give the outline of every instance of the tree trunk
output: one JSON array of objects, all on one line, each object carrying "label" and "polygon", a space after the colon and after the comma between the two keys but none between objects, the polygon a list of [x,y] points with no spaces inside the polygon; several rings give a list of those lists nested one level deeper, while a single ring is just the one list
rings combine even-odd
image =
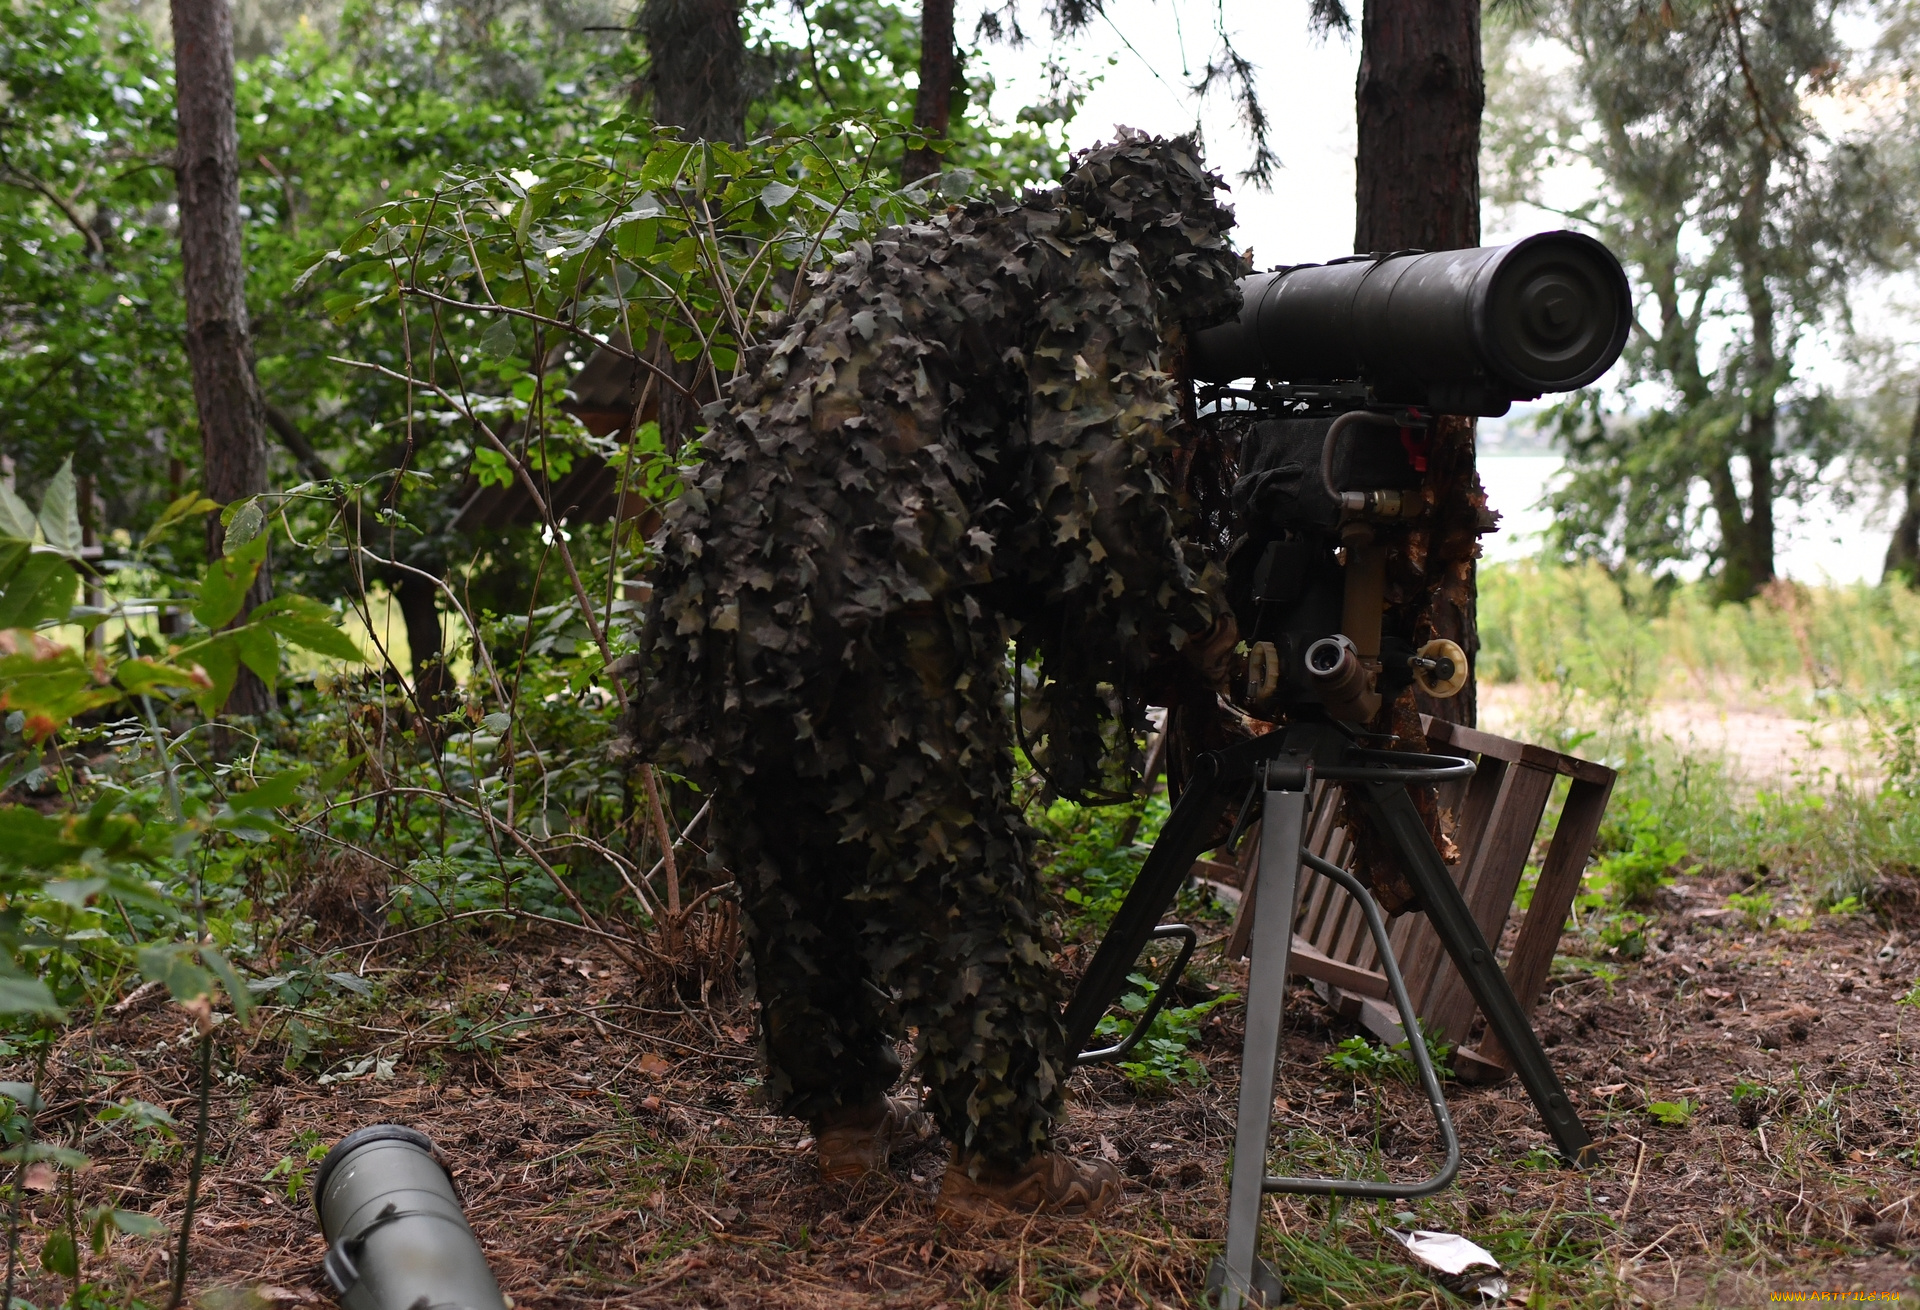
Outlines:
[{"label": "tree trunk", "polygon": [[[224,504],[267,491],[267,451],[263,432],[264,406],[253,368],[246,306],[239,206],[231,11],[226,0],[172,0],[178,140],[175,164],[180,211],[187,349],[201,432],[205,494]],[[265,686],[244,668],[226,707],[237,714],[262,714],[270,705]],[[264,566],[248,596],[248,608],[271,595],[269,572]],[[220,555],[224,531],[216,517],[207,523],[209,557]]]},{"label": "tree trunk", "polygon": [[[1366,0],[1362,18],[1362,53],[1357,83],[1356,252],[1472,248],[1480,243],[1479,184],[1480,125],[1484,99],[1479,0]],[[1475,469],[1474,426],[1470,420],[1443,420],[1433,434],[1432,472],[1440,491],[1432,553],[1427,563],[1429,617],[1435,635],[1456,641],[1467,654],[1470,669],[1478,657],[1475,558],[1484,523],[1485,496]],[[1418,709],[1436,717],[1469,725],[1476,722],[1476,683],[1472,675],[1458,695],[1446,701],[1417,696]]]},{"label": "tree trunk", "polygon": [[413,573],[401,572],[394,581],[394,594],[401,610],[409,645],[411,669],[417,705],[424,715],[434,718],[447,711],[447,673],[445,665],[441,616],[437,604],[439,589],[432,581]]},{"label": "tree trunk", "polygon": [[1367,0],[1362,17],[1362,52],[1357,84],[1357,252],[1383,252],[1412,248],[1435,250],[1477,246],[1480,240],[1479,173],[1480,125],[1485,96],[1481,58],[1480,6],[1472,0]]},{"label": "tree trunk", "polygon": [[[949,132],[953,83],[955,75],[954,20],[953,0],[923,0],[919,76],[913,123],[916,132],[930,142],[945,139]],[[941,172],[941,157],[929,144],[907,149],[901,166],[904,185]]]},{"label": "tree trunk", "polygon": [[740,7],[737,0],[646,0],[636,24],[649,53],[649,65],[634,90],[649,101],[655,123],[679,128],[684,139],[743,143],[745,135],[745,45],[740,25]]},{"label": "tree trunk", "polygon": [[1883,583],[1903,581],[1910,587],[1920,585],[1920,402],[1916,405],[1903,458],[1902,481],[1904,508],[1895,528],[1885,556]]},{"label": "tree trunk", "polygon": [[1769,397],[1761,408],[1750,416],[1747,427],[1746,453],[1748,461],[1750,490],[1746,528],[1747,554],[1751,576],[1749,593],[1755,592],[1776,579],[1775,472],[1773,461],[1776,449],[1778,417],[1776,403]]},{"label": "tree trunk", "polygon": [[[1748,460],[1749,488],[1745,529],[1748,578],[1745,593],[1731,599],[1745,599],[1775,579],[1774,459],[1777,451],[1779,364],[1773,334],[1776,321],[1774,298],[1764,277],[1754,273],[1747,278],[1746,296],[1753,327],[1753,406],[1745,426],[1744,452]],[[1755,230],[1759,209],[1765,198],[1763,186],[1772,161],[1765,154],[1758,175]],[[1757,255],[1748,266],[1758,266]]]},{"label": "tree trunk", "polygon": [[1749,598],[1756,588],[1744,507],[1740,500],[1730,454],[1723,450],[1703,461],[1702,475],[1707,481],[1721,543],[1721,554],[1717,585],[1720,595],[1725,599],[1737,601]]}]

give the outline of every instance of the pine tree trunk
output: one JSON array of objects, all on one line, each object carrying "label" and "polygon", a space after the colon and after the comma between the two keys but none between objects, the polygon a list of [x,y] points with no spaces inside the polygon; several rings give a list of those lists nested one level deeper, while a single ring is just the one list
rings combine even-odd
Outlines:
[{"label": "pine tree trunk", "polygon": [[[1356,252],[1473,248],[1480,243],[1479,150],[1484,93],[1478,0],[1366,0],[1362,18],[1362,54],[1356,90],[1357,127]],[[1431,583],[1429,616],[1434,634],[1458,642],[1473,664],[1477,656],[1475,559],[1486,499],[1475,469],[1473,422],[1447,419],[1434,432],[1433,468],[1441,494],[1426,572]],[[1419,695],[1418,708],[1437,717],[1470,725],[1476,721],[1476,684],[1472,676],[1458,696],[1440,702]]]},{"label": "pine tree trunk", "polygon": [[[952,0],[923,0],[919,78],[913,123],[916,131],[930,142],[947,138],[950,124],[952,91],[955,74],[954,15]],[[907,149],[902,165],[903,185],[941,172],[941,156],[928,146]]]},{"label": "pine tree trunk", "polygon": [[1480,124],[1484,101],[1479,5],[1468,0],[1367,0],[1362,17],[1362,52],[1357,84],[1357,252],[1383,252],[1412,248],[1431,250],[1473,247],[1480,242],[1479,185]]},{"label": "pine tree trunk", "polygon": [[1920,403],[1917,402],[1903,459],[1903,511],[1896,525],[1885,557],[1883,582],[1903,581],[1908,586],[1920,586]]},{"label": "pine tree trunk", "polygon": [[[1744,278],[1744,292],[1752,325],[1752,407],[1745,426],[1743,454],[1747,457],[1749,489],[1745,530],[1748,580],[1745,594],[1730,598],[1745,600],[1776,578],[1775,488],[1778,441],[1778,407],[1775,375],[1779,360],[1773,335],[1778,317],[1771,285],[1763,275],[1750,275]],[[1771,156],[1763,152],[1755,167],[1751,228],[1757,238],[1765,201],[1764,181],[1771,173]],[[1758,252],[1744,261],[1750,269],[1762,266]]]},{"label": "pine tree trunk", "polygon": [[[231,12],[226,0],[172,0],[178,140],[175,164],[180,212],[187,350],[202,439],[204,492],[223,504],[264,493],[268,484],[263,402],[254,371],[247,316],[238,184],[239,180]],[[244,668],[226,708],[234,714],[259,714],[270,707],[265,685]],[[248,608],[272,594],[268,570],[263,567],[248,598]],[[208,522],[209,557],[220,554],[224,532],[216,517]]]},{"label": "pine tree trunk", "polygon": [[740,25],[740,6],[737,0],[646,0],[636,24],[649,53],[649,67],[636,87],[650,102],[655,123],[678,128],[683,138],[741,144],[745,136],[745,45]]}]

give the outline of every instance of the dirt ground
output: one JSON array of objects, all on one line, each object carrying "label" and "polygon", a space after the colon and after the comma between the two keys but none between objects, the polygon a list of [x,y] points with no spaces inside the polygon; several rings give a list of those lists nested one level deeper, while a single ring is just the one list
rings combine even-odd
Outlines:
[{"label": "dirt ground", "polygon": [[[1684,754],[1718,756],[1745,789],[1779,789],[1803,782],[1826,790],[1838,780],[1872,786],[1883,776],[1881,755],[1870,749],[1867,722],[1856,718],[1802,719],[1770,705],[1731,698],[1667,699],[1653,701],[1645,708],[1645,727],[1654,740],[1666,739]],[[1532,740],[1527,728],[1541,719],[1552,698],[1547,691],[1530,685],[1506,684],[1480,686],[1478,726],[1490,732]]]},{"label": "dirt ground", "polygon": [[[1130,1180],[1123,1206],[1098,1224],[1040,1220],[950,1232],[930,1209],[946,1154],[937,1138],[895,1158],[891,1178],[844,1192],[818,1183],[802,1125],[768,1115],[759,1102],[750,1014],[743,1005],[675,1014],[634,1005],[635,979],[591,939],[533,928],[484,945],[468,939],[404,971],[372,954],[361,972],[378,990],[351,1010],[309,1011],[302,1021],[333,1032],[324,1067],[283,1068],[293,1011],[264,1010],[247,1030],[225,1024],[190,1287],[208,1310],[326,1302],[321,1240],[303,1183],[310,1156],[356,1126],[388,1120],[425,1129],[448,1157],[494,1269],[517,1306],[1191,1306],[1222,1236],[1238,1042],[1238,1009],[1223,1006],[1202,1030],[1209,1085],[1147,1097],[1107,1069],[1076,1075],[1064,1142],[1120,1161]],[[1642,960],[1563,961],[1536,1019],[1605,1159],[1584,1174],[1559,1168],[1519,1087],[1448,1087],[1466,1158],[1457,1186],[1396,1216],[1393,1206],[1272,1198],[1264,1249],[1304,1305],[1466,1305],[1409,1264],[1386,1227],[1441,1229],[1471,1236],[1506,1262],[1512,1305],[1759,1305],[1778,1292],[1920,1295],[1920,1104],[1911,1093],[1917,1010],[1900,1004],[1920,970],[1920,914],[1823,916],[1801,931],[1752,929],[1725,902],[1740,881],[1695,879],[1666,899]],[[42,1133],[87,1150],[95,1164],[76,1179],[79,1208],[106,1200],[177,1224],[188,1183],[184,1150],[126,1126],[92,1121],[105,1104],[137,1096],[192,1124],[192,1023],[180,1009],[158,1006],[76,1030],[52,1062]],[[1357,1082],[1325,1066],[1330,1045],[1351,1033],[1302,985],[1291,992],[1274,1165],[1289,1172],[1381,1165],[1406,1178],[1432,1167],[1435,1132],[1413,1090],[1394,1078]],[[164,1306],[168,1240],[120,1236],[84,1273],[120,1294]],[[39,1266],[41,1238],[68,1202],[59,1181],[38,1177],[22,1256],[24,1296],[46,1307],[69,1290]],[[534,1016],[489,1049],[488,1017]]]}]

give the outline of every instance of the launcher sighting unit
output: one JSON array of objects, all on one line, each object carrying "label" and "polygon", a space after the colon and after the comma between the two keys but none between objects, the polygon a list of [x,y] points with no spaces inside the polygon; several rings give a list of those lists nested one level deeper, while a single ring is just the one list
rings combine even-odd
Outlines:
[{"label": "launcher sighting unit", "polygon": [[1240,545],[1229,564],[1230,596],[1251,654],[1245,708],[1269,720],[1285,706],[1321,705],[1332,719],[1362,724],[1411,682],[1436,699],[1455,695],[1467,678],[1464,655],[1451,640],[1412,645],[1407,633],[1383,628],[1387,536],[1428,512],[1421,492],[1430,422],[1439,415],[1500,416],[1515,402],[1584,387],[1608,370],[1624,346],[1630,323],[1628,284],[1618,261],[1596,240],[1572,232],[1552,232],[1500,247],[1360,256],[1260,273],[1243,280],[1244,306],[1238,321],[1197,333],[1190,360],[1200,409],[1241,432],[1232,510]]}]

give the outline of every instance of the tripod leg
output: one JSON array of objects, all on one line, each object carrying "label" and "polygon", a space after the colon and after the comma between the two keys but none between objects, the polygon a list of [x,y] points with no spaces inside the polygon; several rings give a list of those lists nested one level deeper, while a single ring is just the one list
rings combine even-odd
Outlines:
[{"label": "tripod leg", "polygon": [[1267,1303],[1256,1282],[1258,1236],[1295,899],[1308,796],[1303,776],[1290,788],[1270,777],[1265,793],[1257,885],[1259,911],[1254,922],[1246,1008],[1246,1025],[1233,1161],[1226,1250],[1219,1305],[1224,1310],[1235,1310],[1244,1303]]},{"label": "tripod leg", "polygon": [[1593,1163],[1593,1147],[1517,998],[1433,843],[1403,783],[1366,783],[1365,795],[1404,859],[1407,871],[1430,922],[1465,981],[1470,992],[1513,1061],[1515,1069],[1565,1159],[1577,1167]]}]

